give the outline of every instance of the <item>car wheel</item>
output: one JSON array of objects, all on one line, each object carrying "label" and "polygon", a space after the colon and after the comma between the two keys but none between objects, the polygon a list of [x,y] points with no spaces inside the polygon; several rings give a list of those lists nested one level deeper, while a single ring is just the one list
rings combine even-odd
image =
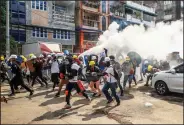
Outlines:
[{"label": "car wheel", "polygon": [[167,86],[165,82],[161,81],[158,81],[155,86],[156,92],[160,95],[164,95],[168,93],[169,91]]}]

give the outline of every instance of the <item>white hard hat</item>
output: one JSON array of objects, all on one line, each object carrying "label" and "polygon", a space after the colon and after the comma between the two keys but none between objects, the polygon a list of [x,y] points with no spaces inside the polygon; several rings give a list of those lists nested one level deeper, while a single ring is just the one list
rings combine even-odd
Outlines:
[{"label": "white hard hat", "polygon": [[148,64],[149,62],[147,60],[143,63],[145,64]]},{"label": "white hard hat", "polygon": [[41,54],[38,56],[41,58],[45,57]]},{"label": "white hard hat", "polygon": [[50,56],[52,55],[47,55],[48,58],[52,57]]},{"label": "white hard hat", "polygon": [[31,56],[31,59],[36,59],[36,56]]},{"label": "white hard hat", "polygon": [[17,55],[12,55],[11,54],[10,59],[15,58],[13,59],[17,59]]},{"label": "white hard hat", "polygon": [[92,56],[92,58],[90,59],[95,60],[96,58],[96,56]]},{"label": "white hard hat", "polygon": [[105,57],[105,60],[103,61],[107,62],[111,60],[110,59],[109,57]]}]

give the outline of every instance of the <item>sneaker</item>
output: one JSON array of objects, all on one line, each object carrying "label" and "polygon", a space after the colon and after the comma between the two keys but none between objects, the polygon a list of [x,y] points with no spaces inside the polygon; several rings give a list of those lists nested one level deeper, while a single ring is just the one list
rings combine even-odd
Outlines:
[{"label": "sneaker", "polygon": [[113,100],[109,101],[106,103],[109,104],[113,102]]},{"label": "sneaker", "polygon": [[143,85],[146,86],[150,86],[147,84]]},{"label": "sneaker", "polygon": [[119,102],[115,105],[118,106],[120,105],[120,102]]},{"label": "sneaker", "polygon": [[29,96],[32,96],[34,92],[33,90],[31,91]]},{"label": "sneaker", "polygon": [[67,105],[69,104],[65,105],[64,109],[65,108],[66,109],[70,109],[71,107],[71,105]]},{"label": "sneaker", "polygon": [[58,93],[54,96],[56,97],[60,97],[60,93]]},{"label": "sneaker", "polygon": [[12,93],[7,96],[14,96],[16,95]]}]

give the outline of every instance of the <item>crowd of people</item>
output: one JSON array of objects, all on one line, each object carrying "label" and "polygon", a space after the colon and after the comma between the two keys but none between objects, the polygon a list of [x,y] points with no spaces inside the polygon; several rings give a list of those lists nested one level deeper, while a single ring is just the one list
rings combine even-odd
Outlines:
[{"label": "crowd of people", "polygon": [[[84,67],[84,61],[83,57],[78,57],[77,55],[67,54],[63,55],[54,53],[51,53],[47,55],[40,55],[36,57],[34,54],[29,54],[28,59],[23,56],[12,55],[7,59],[4,58],[4,56],[1,56],[0,61],[0,80],[2,84],[6,79],[10,86],[11,92],[8,96],[15,96],[15,93],[19,93],[19,89],[23,89],[27,90],[30,94],[31,97],[34,93],[33,87],[37,81],[41,86],[48,88],[48,82],[50,77],[53,84],[52,88],[53,92],[56,86],[60,87],[59,88],[55,96],[55,97],[59,97],[62,90],[63,86],[67,86],[65,88],[66,104],[65,108],[71,108],[70,99],[72,90],[75,89],[79,95],[83,96],[90,101],[94,97],[101,97],[102,93],[104,94],[107,100],[107,104],[110,104],[113,100],[113,96],[118,104],[115,105],[120,106],[120,101],[119,96],[124,96],[124,91],[126,87],[127,81],[130,89],[133,80],[137,86],[137,80],[135,74],[137,65],[136,60],[131,58],[127,56],[122,64],[116,61],[114,55],[104,57],[102,61],[98,62],[97,56],[92,55],[87,59],[87,63]],[[144,76],[147,74],[147,80],[145,86],[148,86],[149,81],[154,73],[159,71],[157,65],[151,65],[146,59],[141,64],[141,77],[140,81],[142,81]],[[87,92],[84,86],[85,83],[87,83],[90,89],[92,96]],[[121,84],[120,80],[122,76],[122,71],[124,76],[123,87]],[[1,100],[7,101],[5,97],[1,97]],[[117,88],[121,89],[120,90],[120,94],[117,93]],[[99,88],[102,83],[104,84],[102,89]],[[112,91],[109,94],[109,88]]]}]

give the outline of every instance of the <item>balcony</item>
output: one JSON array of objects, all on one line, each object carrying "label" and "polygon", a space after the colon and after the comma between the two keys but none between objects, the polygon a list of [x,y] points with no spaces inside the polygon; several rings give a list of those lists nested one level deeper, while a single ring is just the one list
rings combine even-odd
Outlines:
[{"label": "balcony", "polygon": [[152,8],[138,4],[132,1],[126,1],[126,5],[131,7],[134,8],[139,9],[137,10],[142,10],[142,11],[150,13],[155,14],[155,10],[156,9]]},{"label": "balcony", "polygon": [[98,30],[99,22],[94,20],[84,19],[83,20],[83,24],[82,28],[93,29],[94,30]]},{"label": "balcony", "polygon": [[98,12],[98,9],[100,5],[100,1],[95,1],[97,2],[91,1],[82,1],[82,9],[91,11],[96,12]]},{"label": "balcony", "polygon": [[171,20],[172,19],[172,15],[170,14],[171,15],[166,15],[164,16],[164,20]]}]

